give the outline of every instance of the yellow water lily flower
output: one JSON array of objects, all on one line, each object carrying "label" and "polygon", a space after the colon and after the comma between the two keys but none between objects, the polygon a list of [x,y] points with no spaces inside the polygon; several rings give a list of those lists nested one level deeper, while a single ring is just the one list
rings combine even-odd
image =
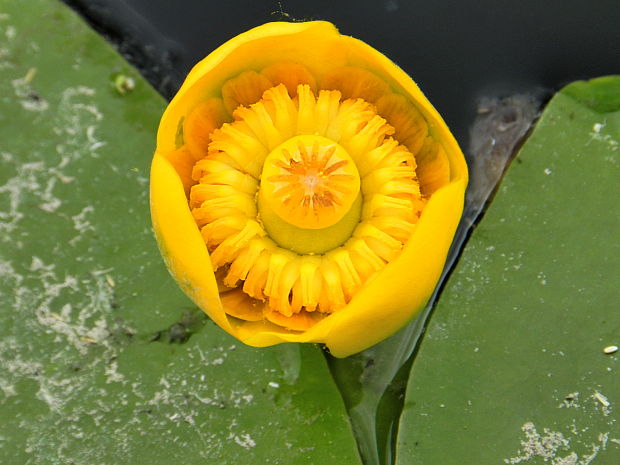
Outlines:
[{"label": "yellow water lily flower", "polygon": [[341,35],[331,23],[319,21],[303,23],[268,23],[233,38],[196,65],[162,117],[151,172],[151,210],[155,233],[166,264],[186,294],[227,332],[251,346],[267,346],[285,342],[323,342],[337,358],[353,354],[379,342],[401,328],[424,306],[436,285],[461,214],[468,173],[462,152],[442,119],[414,83],[401,69],[372,47],[351,37]]}]

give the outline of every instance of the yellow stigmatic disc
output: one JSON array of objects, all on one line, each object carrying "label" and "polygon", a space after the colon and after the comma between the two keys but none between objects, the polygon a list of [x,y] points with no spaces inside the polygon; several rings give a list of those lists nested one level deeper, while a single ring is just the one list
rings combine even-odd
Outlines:
[{"label": "yellow stigmatic disc", "polygon": [[355,164],[344,148],[332,140],[316,135],[301,135],[289,139],[277,147],[265,158],[260,185],[260,199],[285,222],[302,229],[323,229],[337,224],[350,210],[360,191],[360,177]]}]

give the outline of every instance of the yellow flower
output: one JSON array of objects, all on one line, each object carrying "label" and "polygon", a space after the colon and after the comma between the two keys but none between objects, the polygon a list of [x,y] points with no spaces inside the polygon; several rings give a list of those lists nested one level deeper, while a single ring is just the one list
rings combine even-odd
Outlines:
[{"label": "yellow flower", "polygon": [[397,331],[424,306],[437,283],[462,210],[467,170],[463,155],[445,123],[409,77],[386,57],[359,40],[341,34],[328,22],[268,23],[233,38],[196,65],[162,117],[151,172],[151,210],[155,233],[168,268],[189,297],[226,331],[251,346],[267,346],[284,342],[316,342],[326,344],[334,356],[343,357],[365,349]]}]

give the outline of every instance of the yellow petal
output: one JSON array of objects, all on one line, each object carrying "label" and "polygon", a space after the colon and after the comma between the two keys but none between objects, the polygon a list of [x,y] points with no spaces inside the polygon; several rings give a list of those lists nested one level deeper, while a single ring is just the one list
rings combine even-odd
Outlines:
[{"label": "yellow petal", "polygon": [[284,84],[290,96],[293,97],[297,95],[297,87],[301,84],[306,84],[314,93],[317,90],[316,79],[305,66],[299,63],[290,61],[275,63],[263,69],[260,73],[264,76],[275,86],[279,84]]},{"label": "yellow petal", "polygon": [[305,331],[314,326],[317,322],[321,321],[324,317],[321,313],[315,312],[309,312],[303,311],[287,317],[278,312],[271,311],[264,314],[267,320],[277,325],[293,331]]},{"label": "yellow petal", "polygon": [[419,110],[407,99],[404,96],[392,93],[387,93],[380,97],[376,103],[378,113],[386,119],[388,123],[395,128],[395,137],[398,141],[406,146],[412,154],[416,155],[420,149],[428,133],[428,128],[427,124]]},{"label": "yellow petal", "polygon": [[183,121],[183,138],[195,161],[199,160],[207,155],[208,147],[211,133],[222,125],[226,118],[224,107],[221,99],[217,98],[211,98],[209,100],[199,103],[188,115]]},{"label": "yellow petal", "polygon": [[382,96],[390,92],[390,88],[385,82],[370,71],[358,67],[348,66],[342,66],[334,69],[328,72],[324,77],[321,83],[322,88],[332,90],[340,90],[344,98],[361,98],[369,102],[374,103]]},{"label": "yellow petal", "polygon": [[420,181],[421,189],[424,196],[430,196],[438,189],[448,184],[450,180],[450,167],[449,160],[442,146],[438,142],[427,136],[421,149],[418,153],[416,157],[418,165],[417,174]]},{"label": "yellow petal", "polygon": [[224,306],[227,310],[227,314],[245,321],[259,321],[263,320],[263,310],[264,304],[248,298],[248,296],[240,289],[236,289],[221,293],[221,299]]},{"label": "yellow petal", "polygon": [[225,82],[221,90],[224,106],[230,115],[239,105],[248,106],[259,101],[264,91],[273,86],[268,78],[254,71],[245,71],[239,75]]}]

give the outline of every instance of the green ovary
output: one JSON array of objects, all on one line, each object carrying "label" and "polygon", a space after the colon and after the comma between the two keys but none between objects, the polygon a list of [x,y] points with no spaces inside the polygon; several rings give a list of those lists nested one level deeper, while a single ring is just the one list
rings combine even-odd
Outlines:
[{"label": "green ovary", "polygon": [[285,221],[270,208],[269,203],[263,200],[259,190],[258,199],[258,208],[260,215],[260,219],[268,235],[281,247],[300,254],[323,254],[345,243],[351,236],[360,221],[362,206],[362,197],[360,193],[351,207],[339,222],[331,226],[321,229],[306,229],[297,227]]}]

